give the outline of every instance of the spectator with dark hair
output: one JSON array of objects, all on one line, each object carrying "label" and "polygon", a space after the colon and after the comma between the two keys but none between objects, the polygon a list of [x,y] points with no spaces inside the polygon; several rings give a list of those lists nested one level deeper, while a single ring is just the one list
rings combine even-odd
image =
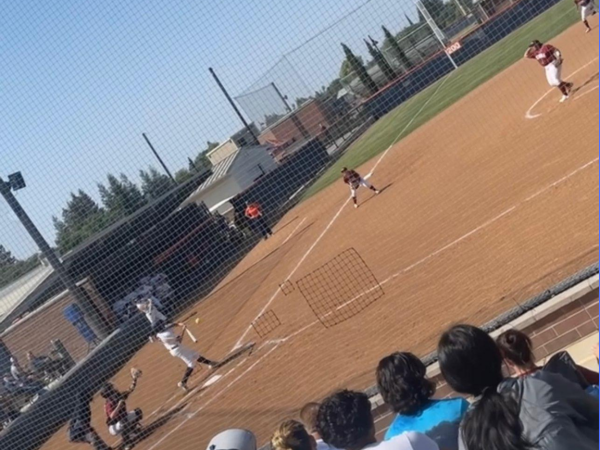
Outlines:
[{"label": "spectator with dark hair", "polygon": [[584,367],[576,365],[573,360],[567,352],[560,352],[556,354],[549,360],[545,366],[541,367],[536,364],[533,349],[532,340],[523,332],[515,329],[511,329],[500,334],[496,340],[498,346],[504,359],[504,362],[511,374],[520,377],[527,376],[539,370],[544,370],[559,374],[570,380],[578,384],[590,394],[598,397],[598,388],[599,374]]},{"label": "spectator with dark hair", "polygon": [[317,417],[317,429],[325,442],[338,448],[348,450],[376,449],[381,450],[438,450],[437,444],[425,435],[417,432],[404,433],[384,442],[377,443],[375,436],[375,426],[371,411],[371,404],[366,394],[358,392],[343,390],[330,396],[320,405]]},{"label": "spectator with dark hair", "polygon": [[320,404],[312,402],[305,405],[300,411],[300,420],[306,429],[312,436],[315,440],[317,450],[335,450],[335,448],[324,442],[321,436],[317,430],[317,417]]},{"label": "spectator with dark hair", "polygon": [[598,448],[598,400],[586,394],[577,386],[559,375],[543,371],[538,371],[526,377],[505,380],[502,373],[502,356],[494,340],[481,329],[467,325],[459,325],[451,328],[441,336],[438,346],[438,356],[442,374],[450,386],[457,392],[474,396],[475,401],[465,415],[461,424],[459,448],[469,450],[523,450],[527,449],[550,450],[568,449],[589,450]]},{"label": "spectator with dark hair", "polygon": [[279,425],[271,439],[271,446],[273,450],[317,450],[316,442],[314,438],[299,421],[291,420],[286,420]]},{"label": "spectator with dark hair", "polygon": [[426,378],[426,367],[418,357],[411,353],[404,353],[396,352],[382,359],[379,363],[376,374],[378,389],[384,400],[397,415],[385,434],[386,441],[406,431],[416,431],[426,434],[440,446],[448,450],[458,449],[458,434],[459,424],[463,415],[467,410],[469,406],[468,402],[462,398],[436,400],[432,398],[435,392],[435,384]]}]

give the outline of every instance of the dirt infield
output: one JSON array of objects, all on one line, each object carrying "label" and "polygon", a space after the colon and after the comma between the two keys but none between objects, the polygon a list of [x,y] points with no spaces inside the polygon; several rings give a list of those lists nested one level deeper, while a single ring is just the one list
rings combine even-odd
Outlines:
[{"label": "dirt infield", "polygon": [[[533,60],[519,62],[404,139],[378,162],[377,158],[358,169],[365,175],[377,165],[370,180],[384,190],[378,197],[360,189],[358,211],[350,206],[347,187],[340,182],[298,206],[285,217],[273,238],[260,244],[228,277],[217,292],[195,309],[201,322],[189,325],[200,341],[197,348],[209,358],[224,358],[238,343],[256,342],[254,352],[243,354],[211,375],[211,385],[203,388],[207,373],[199,370],[190,384],[198,388],[186,396],[175,388],[184,367],[158,344],[144,346],[131,363],[145,371],[129,406],[143,408],[151,433],[136,447],[142,449],[203,449],[212,435],[228,426],[252,429],[263,444],[280,418],[293,415],[305,401],[317,400],[338,387],[365,388],[373,383],[376,361],[391,351],[403,349],[422,355],[431,351],[441,330],[452,322],[483,323],[598,258],[598,28],[586,36],[579,24],[552,41],[566,55],[565,76],[577,70],[577,92],[569,102],[558,105],[559,91],[549,93],[543,71]],[[359,253],[383,287],[385,294],[353,318],[327,329],[322,326],[293,283],[350,247]],[[266,310],[272,310],[282,324],[261,340],[249,325]],[[99,401],[93,404],[94,424],[109,443]],[[65,433],[60,431],[44,448],[66,448]],[[125,370],[114,381],[121,386],[128,383]],[[289,278],[284,295],[278,287]]]}]

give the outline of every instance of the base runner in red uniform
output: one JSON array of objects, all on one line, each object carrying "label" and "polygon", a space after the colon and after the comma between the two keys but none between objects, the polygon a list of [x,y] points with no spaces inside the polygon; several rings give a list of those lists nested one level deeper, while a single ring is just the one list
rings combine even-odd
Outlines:
[{"label": "base runner in red uniform", "polygon": [[359,187],[363,186],[375,192],[375,194],[379,194],[379,191],[359,174],[355,171],[344,167],[341,172],[343,176],[343,181],[350,186],[351,191],[351,195],[355,208],[359,208],[358,207],[356,192]]},{"label": "base runner in red uniform", "polygon": [[549,44],[544,44],[535,39],[529,46],[525,54],[525,58],[534,59],[545,69],[547,80],[550,86],[557,87],[563,95],[560,102],[563,102],[567,100],[573,86],[573,83],[563,81],[561,76],[563,60],[561,52],[556,48]]},{"label": "base runner in red uniform", "polygon": [[574,0],[575,4],[579,11],[580,9],[581,19],[583,23],[586,28],[586,33],[590,33],[591,29],[587,19],[589,16],[593,16],[597,14],[597,12],[593,0]]}]

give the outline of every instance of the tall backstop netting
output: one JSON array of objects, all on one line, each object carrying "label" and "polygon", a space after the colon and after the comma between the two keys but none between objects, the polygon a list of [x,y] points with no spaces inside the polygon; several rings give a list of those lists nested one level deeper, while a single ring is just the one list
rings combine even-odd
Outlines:
[{"label": "tall backstop netting", "polygon": [[[315,2],[269,2],[55,3],[34,7],[27,2],[12,2],[3,13],[3,77],[0,118],[0,449],[135,448],[151,450],[207,448],[212,437],[229,427],[251,430],[262,447],[283,419],[297,417],[301,407],[340,389],[368,390],[379,360],[395,351],[410,352],[422,358],[434,351],[442,332],[456,322],[497,328],[553,298],[597,274],[598,226],[598,18],[592,15],[580,24],[582,10],[567,0],[371,0]],[[597,330],[597,287],[591,293],[568,306],[551,304],[553,319],[564,313],[564,322],[533,337],[543,356]]]}]

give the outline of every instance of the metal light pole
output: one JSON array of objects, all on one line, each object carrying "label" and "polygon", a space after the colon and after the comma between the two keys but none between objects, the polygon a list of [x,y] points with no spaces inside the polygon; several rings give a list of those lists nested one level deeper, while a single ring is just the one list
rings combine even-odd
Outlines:
[{"label": "metal light pole", "polygon": [[247,122],[235,104],[233,100],[223,85],[213,69],[214,68],[209,68],[209,71],[222,92],[228,101],[230,105],[246,129],[254,139],[254,143],[258,145],[259,143],[258,138],[254,132],[254,131]]},{"label": "metal light pole", "polygon": [[0,178],[0,193],[4,198],[19,220],[29,234],[68,290],[73,296],[76,302],[81,308],[100,338],[105,338],[110,332],[91,302],[73,280],[61,262],[12,193],[10,185]]},{"label": "metal light pole", "polygon": [[174,185],[176,185],[177,184],[175,179],[158,153],[153,146],[146,134],[147,133],[142,133],[142,135],[146,142],[157,159],[163,168],[166,173],[169,177]]},{"label": "metal light pole", "polygon": [[444,52],[447,56],[455,70],[458,66],[450,54],[446,50],[446,36],[439,28],[427,9],[421,0],[414,0],[415,4],[426,20],[427,23],[438,40],[444,49]]},{"label": "metal light pole", "polygon": [[282,95],[282,94],[274,82],[271,82],[270,84],[284,105],[288,113],[292,112],[292,110],[288,102],[286,97]]}]

